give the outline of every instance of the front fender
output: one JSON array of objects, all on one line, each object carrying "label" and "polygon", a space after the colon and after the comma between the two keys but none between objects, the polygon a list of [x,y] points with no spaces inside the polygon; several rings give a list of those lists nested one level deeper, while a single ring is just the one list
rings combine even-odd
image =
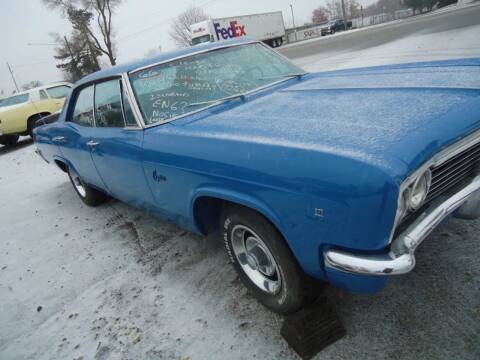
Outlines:
[{"label": "front fender", "polygon": [[[216,198],[238,204],[254,210],[260,213],[276,226],[276,227],[282,234],[285,237],[283,230],[283,225],[278,214],[262,200],[254,196],[245,194],[231,189],[211,186],[197,188],[192,194],[190,200],[190,216],[192,220],[194,217],[194,205],[197,199],[201,197],[209,197]],[[197,226],[197,231],[200,232]]]}]

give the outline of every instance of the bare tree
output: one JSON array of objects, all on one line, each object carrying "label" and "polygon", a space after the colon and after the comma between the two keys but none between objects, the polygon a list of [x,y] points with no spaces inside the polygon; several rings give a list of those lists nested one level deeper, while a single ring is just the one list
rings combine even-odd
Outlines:
[{"label": "bare tree", "polygon": [[209,18],[209,16],[200,8],[192,6],[182,13],[176,17],[173,23],[169,34],[171,38],[177,46],[182,47],[187,47],[191,45],[190,25],[200,22]]},{"label": "bare tree", "polygon": [[[113,41],[112,24],[112,16],[116,7],[120,4],[122,0],[42,0],[48,7],[61,10],[63,15],[67,17],[72,24],[73,28],[85,34],[92,41],[86,45],[92,46],[101,53],[107,56],[111,65],[116,65],[116,59]],[[96,25],[94,29],[91,23],[93,18]]]},{"label": "bare tree", "polygon": [[[377,0],[376,2],[371,4],[364,8],[364,14],[368,16],[373,15],[384,13],[394,14],[398,10],[403,9],[408,7],[410,3],[409,0]],[[420,3],[419,1],[413,5]],[[410,7],[416,7],[415,5]]]},{"label": "bare tree", "polygon": [[[333,0],[327,0],[326,5],[326,10],[328,14],[329,19],[343,18],[342,11],[341,1]],[[348,18],[355,18],[361,16],[361,7],[357,0],[344,0],[346,14],[344,15]]]},{"label": "bare tree", "polygon": [[327,20],[328,22],[328,11],[325,7],[321,6],[313,10],[312,16],[312,20],[313,24],[317,24],[326,22]]}]

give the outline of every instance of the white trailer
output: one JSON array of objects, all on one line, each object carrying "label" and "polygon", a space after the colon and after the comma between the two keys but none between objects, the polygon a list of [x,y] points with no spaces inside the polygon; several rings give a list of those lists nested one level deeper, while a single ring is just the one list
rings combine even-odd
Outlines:
[{"label": "white trailer", "polygon": [[283,38],[285,34],[285,30],[282,11],[258,14],[246,15],[234,17],[211,19],[191,25],[190,30],[192,38],[192,45],[207,42],[215,42],[245,36],[251,39],[262,41],[272,47],[277,47],[283,44]]}]

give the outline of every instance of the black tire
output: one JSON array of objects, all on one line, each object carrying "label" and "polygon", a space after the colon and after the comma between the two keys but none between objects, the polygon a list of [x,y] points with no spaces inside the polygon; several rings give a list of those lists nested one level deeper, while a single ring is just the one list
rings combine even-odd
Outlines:
[{"label": "black tire", "polygon": [[36,122],[43,117],[41,114],[37,114],[32,116],[27,120],[27,131],[29,136],[33,139],[33,130],[35,127]]},{"label": "black tire", "polygon": [[5,145],[3,146],[9,147],[13,146],[18,142],[19,136],[20,135],[4,135],[0,137],[0,144]]},{"label": "black tire", "polygon": [[93,207],[100,205],[108,200],[108,196],[105,194],[99,191],[84,183],[78,175],[74,171],[68,170],[68,175],[71,182],[75,191],[82,201],[87,205]]},{"label": "black tire", "polygon": [[[242,281],[258,301],[274,312],[282,314],[290,314],[301,308],[310,297],[308,289],[310,282],[299,266],[281,234],[277,230],[271,223],[258,213],[244,207],[231,205],[224,208],[222,212],[221,221],[224,242],[228,256]],[[251,236],[260,238],[263,243],[273,257],[277,272],[280,276],[280,286],[275,292],[269,292],[257,285],[245,271],[259,272],[261,267],[255,268],[261,261],[253,261],[253,268],[248,260],[249,255],[242,254],[238,250],[238,245],[243,235],[245,245]],[[238,237],[238,229],[244,230],[244,227],[252,231],[252,236],[247,229],[242,236]],[[274,275],[268,278],[275,282],[278,277]],[[266,283],[263,279],[259,283]],[[233,236],[237,240],[232,240]],[[253,257],[257,260],[258,256]]]}]

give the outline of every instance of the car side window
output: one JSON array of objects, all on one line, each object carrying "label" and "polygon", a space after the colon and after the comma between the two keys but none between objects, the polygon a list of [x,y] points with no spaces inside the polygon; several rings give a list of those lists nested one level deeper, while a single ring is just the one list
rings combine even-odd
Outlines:
[{"label": "car side window", "polygon": [[60,85],[62,86],[58,86],[46,89],[52,98],[59,99],[65,98],[69,93],[71,89],[70,87],[65,85]]},{"label": "car side window", "polygon": [[48,99],[48,95],[47,94],[44,90],[40,90],[40,100],[44,100]]},{"label": "car side window", "polygon": [[73,115],[71,121],[79,125],[84,126],[93,126],[93,104],[94,86],[92,85],[80,90],[76,99],[75,106],[73,111]]},{"label": "car side window", "polygon": [[120,81],[116,79],[114,80],[102,82],[95,85],[95,119],[97,127],[125,127],[125,122],[123,117],[121,96],[120,89]]}]

